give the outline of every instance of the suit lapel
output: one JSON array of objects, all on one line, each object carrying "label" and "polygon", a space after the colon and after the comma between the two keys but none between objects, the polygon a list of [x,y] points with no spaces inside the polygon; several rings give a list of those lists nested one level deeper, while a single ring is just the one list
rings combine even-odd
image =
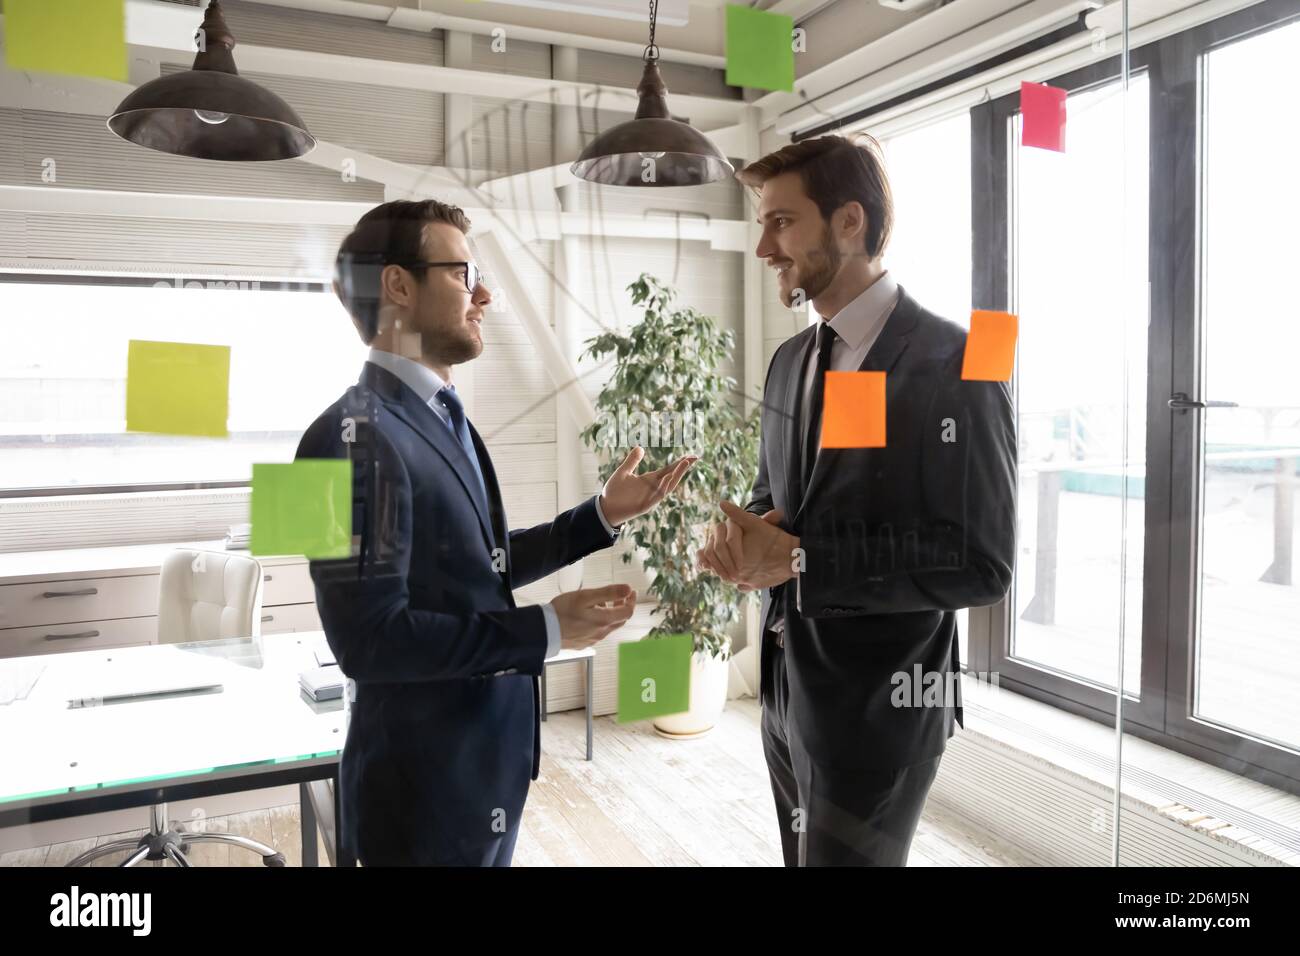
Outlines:
[{"label": "suit lapel", "polygon": [[[889,372],[907,347],[909,335],[915,326],[917,318],[917,305],[900,284],[898,300],[877,339],[869,349],[858,370]],[[807,489],[799,503],[794,519],[801,515],[804,503],[809,500],[827,472],[831,471],[840,449],[827,449],[817,455]]]},{"label": "suit lapel", "polygon": [[478,480],[460,444],[433,410],[413,391],[388,371],[370,363],[366,363],[361,378],[361,384],[374,390],[392,413],[406,423],[443,458],[456,476],[472,503],[489,550],[495,547],[488,506],[479,487]]}]

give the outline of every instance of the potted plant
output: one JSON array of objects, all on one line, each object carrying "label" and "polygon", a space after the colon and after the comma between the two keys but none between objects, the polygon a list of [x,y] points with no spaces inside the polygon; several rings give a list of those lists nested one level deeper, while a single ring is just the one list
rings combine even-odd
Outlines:
[{"label": "potted plant", "polygon": [[644,640],[688,632],[694,640],[689,711],[654,720],[656,729],[667,736],[694,736],[709,731],[725,706],[730,653],[728,626],[738,618],[745,595],[713,574],[697,571],[694,558],[712,524],[722,517],[717,503],[725,498],[745,506],[757,468],[760,407],[757,403],[749,415],[743,413],[735,380],[717,369],[733,352],[733,331],[718,329],[713,318],[673,304],[675,290],[645,272],[629,286],[633,304],[643,308],[644,317],[626,333],[607,332],[587,340],[582,357],[614,355],[613,372],[596,400],[597,418],[580,436],[596,452],[603,483],[630,449],[638,444],[646,451],[642,466],[652,471],[690,452],[701,455],[666,504],[630,522],[623,534],[631,538],[649,575],[657,622]]}]

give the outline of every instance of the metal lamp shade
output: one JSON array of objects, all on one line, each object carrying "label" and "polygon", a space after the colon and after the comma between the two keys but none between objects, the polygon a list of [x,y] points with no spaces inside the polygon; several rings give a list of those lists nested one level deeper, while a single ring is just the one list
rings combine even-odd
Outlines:
[{"label": "metal lamp shade", "polygon": [[[243,77],[214,70],[193,70],[152,80],[128,95],[107,122],[110,129],[121,138],[145,147],[198,158],[232,161],[264,161],[294,158],[310,152],[317,143],[293,109],[281,97]],[[209,119],[202,119],[197,111],[202,111]]]},{"label": "metal lamp shade", "polygon": [[[698,185],[723,179],[733,173],[733,167],[717,147],[704,135],[686,123],[670,118],[666,102],[666,90],[655,59],[647,59],[641,82],[638,86],[639,103],[636,118],[613,127],[594,139],[570,168],[574,176],[603,185],[646,186],[681,186]],[[646,158],[652,158],[654,175],[648,181],[643,179]]]},{"label": "metal lamp shade", "polygon": [[205,40],[191,70],[149,81],[127,96],[108,120],[109,129],[121,138],[144,147],[197,158],[230,161],[267,161],[294,158],[310,152],[317,143],[295,111],[280,96],[238,75],[232,52],[235,42],[223,18],[218,0],[211,0],[199,34]]}]

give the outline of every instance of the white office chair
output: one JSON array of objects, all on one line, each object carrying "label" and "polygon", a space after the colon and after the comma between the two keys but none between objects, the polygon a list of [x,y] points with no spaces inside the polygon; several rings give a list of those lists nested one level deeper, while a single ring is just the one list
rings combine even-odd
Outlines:
[{"label": "white office chair", "polygon": [[[260,635],[263,574],[260,562],[250,557],[222,552],[203,552],[180,549],[169,554],[161,569],[159,611],[159,643],[180,643]],[[113,841],[82,854],[68,865],[77,867],[119,850],[132,851],[120,866],[133,866],[143,860],[169,860],[184,868],[192,865],[184,854],[194,842],[223,843],[260,853],[266,866],[285,866],[285,855],[259,842],[236,834],[189,831],[168,821],[166,803],[150,807],[150,831],[140,838]]]}]

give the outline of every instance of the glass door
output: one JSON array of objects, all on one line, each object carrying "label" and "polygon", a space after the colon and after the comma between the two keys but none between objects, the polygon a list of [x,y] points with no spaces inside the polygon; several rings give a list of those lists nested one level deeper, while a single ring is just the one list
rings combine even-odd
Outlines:
[{"label": "glass door", "polygon": [[1295,223],[1300,220],[1300,180],[1295,173],[1300,146],[1300,115],[1294,110],[1293,93],[1300,85],[1300,22],[1203,44],[1195,65],[1199,99],[1199,259],[1194,270],[1199,306],[1187,317],[1197,325],[1175,360],[1174,390],[1168,401],[1174,462],[1190,466],[1175,472],[1171,491],[1192,518],[1171,539],[1173,569],[1185,568],[1186,578],[1176,581],[1172,605],[1188,611],[1171,615],[1167,732],[1294,777],[1300,764],[1300,595],[1293,556],[1296,548],[1295,501],[1300,453],[1300,303],[1294,293],[1296,266]]}]

